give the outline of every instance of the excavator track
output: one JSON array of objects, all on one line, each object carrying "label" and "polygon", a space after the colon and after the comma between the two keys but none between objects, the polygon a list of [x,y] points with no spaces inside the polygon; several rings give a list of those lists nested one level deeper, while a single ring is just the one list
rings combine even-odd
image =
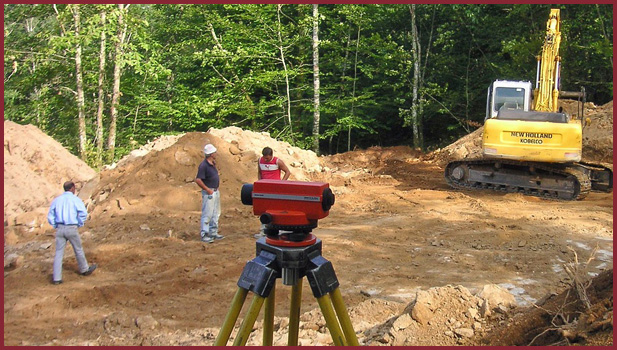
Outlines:
[{"label": "excavator track", "polygon": [[600,168],[596,165],[579,163],[569,164],[561,164],[526,162],[503,160],[472,159],[450,162],[445,168],[445,179],[452,188],[473,190],[480,189],[489,189],[509,193],[518,193],[553,200],[579,200],[585,198],[591,190],[599,190],[605,192],[612,192],[612,170],[605,167]]}]

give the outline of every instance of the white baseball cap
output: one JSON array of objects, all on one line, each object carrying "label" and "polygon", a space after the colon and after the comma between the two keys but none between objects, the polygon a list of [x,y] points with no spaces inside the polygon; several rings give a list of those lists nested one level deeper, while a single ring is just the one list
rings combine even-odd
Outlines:
[{"label": "white baseball cap", "polygon": [[207,144],[204,148],[204,152],[207,156],[208,155],[215,153],[217,151],[216,147],[215,147],[211,144]]}]

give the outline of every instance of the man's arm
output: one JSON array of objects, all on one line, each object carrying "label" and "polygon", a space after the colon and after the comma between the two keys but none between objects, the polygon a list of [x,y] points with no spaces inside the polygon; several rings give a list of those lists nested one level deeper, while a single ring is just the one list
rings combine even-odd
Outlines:
[{"label": "man's arm", "polygon": [[77,213],[77,217],[78,225],[79,227],[83,226],[85,222],[87,219],[88,214],[85,205],[82,200],[78,197],[76,197],[76,201],[75,206]]},{"label": "man's arm", "polygon": [[202,180],[203,179],[197,178],[196,177],[195,182],[201,189],[205,190],[208,194],[212,195],[214,191],[207,187]]},{"label": "man's arm", "polygon": [[55,215],[55,208],[56,204],[55,200],[53,200],[51,205],[47,216],[48,223],[53,227],[56,228]]},{"label": "man's arm", "polygon": [[289,169],[286,165],[281,159],[277,159],[277,163],[280,169],[285,173],[282,179],[283,180],[287,180],[290,176],[291,174]]},{"label": "man's arm", "polygon": [[258,177],[258,180],[261,180],[262,178],[260,164],[258,159],[257,167],[258,173],[257,171],[258,175],[257,173]]}]

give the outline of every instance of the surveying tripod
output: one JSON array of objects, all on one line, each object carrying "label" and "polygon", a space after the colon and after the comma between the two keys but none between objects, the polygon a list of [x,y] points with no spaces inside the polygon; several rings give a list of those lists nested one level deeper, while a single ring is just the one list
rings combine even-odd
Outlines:
[{"label": "surveying tripod", "polygon": [[300,241],[291,238],[285,234],[274,237],[269,235],[256,241],[256,257],[246,264],[237,283],[238,288],[220,331],[214,343],[215,347],[226,345],[249,291],[255,294],[250,306],[233,343],[234,346],[245,346],[250,333],[264,303],[263,346],[273,346],[275,283],[277,278],[282,278],[283,285],[292,285],[288,340],[288,346],[298,346],[299,323],[302,287],[302,278],[306,276],[325,319],[327,327],[336,346],[359,345],[339,289],[339,284],[331,262],[321,256],[322,242],[310,233]]}]

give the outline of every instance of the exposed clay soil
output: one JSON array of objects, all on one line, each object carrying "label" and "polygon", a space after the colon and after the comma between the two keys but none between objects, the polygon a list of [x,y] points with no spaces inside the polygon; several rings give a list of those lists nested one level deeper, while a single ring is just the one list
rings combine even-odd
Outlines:
[{"label": "exposed clay soil", "polygon": [[[259,231],[259,219],[240,200],[241,185],[256,181],[256,159],[262,148],[268,146],[291,167],[292,180],[328,182],[336,195],[336,204],[313,232],[323,243],[323,256],[333,264],[357,336],[361,345],[612,345],[613,245],[613,193],[592,193],[582,201],[558,202],[520,195],[488,192],[459,192],[448,187],[443,178],[443,166],[449,157],[466,157],[478,150],[479,131],[427,156],[407,147],[374,148],[321,157],[272,139],[269,135],[232,128],[159,138],[97,174],[63,149],[53,152],[56,160],[50,165],[32,151],[17,153],[16,149],[34,149],[49,141],[37,128],[5,122],[4,345],[212,345],[228,310],[244,265],[256,255],[253,234]],[[88,260],[100,266],[90,277],[79,276],[72,249],[66,248],[62,285],[50,285],[55,231],[44,221],[50,198],[61,193],[61,183],[70,177],[78,182],[81,196],[89,206],[90,218],[81,233]],[[207,245],[199,241],[200,192],[193,181],[207,141],[218,147],[222,201],[221,232],[226,238]],[[584,131],[586,159],[612,165],[612,103],[604,106],[588,106],[586,113],[593,121]],[[329,345],[333,344],[316,301],[307,282],[303,284],[300,336],[300,345]],[[290,286],[276,285],[275,344],[287,345]],[[52,184],[34,180],[32,189],[17,182],[33,173],[47,175]],[[262,319],[260,315],[247,344],[261,345]],[[248,298],[239,317],[243,318],[249,303]],[[5,190],[21,185],[21,192]],[[23,161],[13,159],[20,153]]]}]

